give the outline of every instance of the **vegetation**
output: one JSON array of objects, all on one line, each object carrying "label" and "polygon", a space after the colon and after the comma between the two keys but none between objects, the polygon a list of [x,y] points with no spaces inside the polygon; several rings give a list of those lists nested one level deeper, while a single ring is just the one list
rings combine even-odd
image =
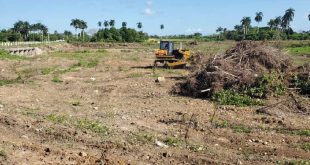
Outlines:
[{"label": "vegetation", "polygon": [[258,105],[262,105],[262,102],[251,98],[251,97],[244,94],[241,94],[236,92],[232,90],[225,90],[217,92],[212,96],[212,100],[216,102],[221,105],[234,105],[243,107],[246,106]]}]

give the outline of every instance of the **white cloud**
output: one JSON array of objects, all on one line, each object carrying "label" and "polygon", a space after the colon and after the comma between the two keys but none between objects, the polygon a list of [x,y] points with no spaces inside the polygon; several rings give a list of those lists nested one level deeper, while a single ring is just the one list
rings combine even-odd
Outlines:
[{"label": "white cloud", "polygon": [[157,12],[153,10],[153,1],[151,0],[147,0],[146,5],[146,7],[142,13],[145,15],[149,15],[147,16],[152,15],[153,15]]}]

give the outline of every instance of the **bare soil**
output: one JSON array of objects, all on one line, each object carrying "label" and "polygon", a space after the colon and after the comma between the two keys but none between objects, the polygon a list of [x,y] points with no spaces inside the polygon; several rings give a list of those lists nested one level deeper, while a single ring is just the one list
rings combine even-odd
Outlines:
[{"label": "bare soil", "polygon": [[[107,52],[99,52],[103,51],[92,45],[86,48],[85,55],[92,56],[97,50],[100,55],[98,65],[93,67],[78,66],[73,69],[67,69],[78,63],[78,59],[70,58],[53,53],[25,60],[0,60],[1,79],[14,79],[21,75],[22,80],[15,83],[7,84],[0,87],[0,164],[272,164],[288,162],[309,161],[310,155],[309,147],[310,139],[310,116],[301,112],[292,110],[279,106],[271,109],[271,114],[259,114],[255,111],[260,107],[252,107],[240,108],[232,106],[218,106],[207,100],[171,95],[171,90],[174,85],[182,80],[189,74],[187,70],[171,70],[157,69],[154,74],[151,66],[153,62],[153,50],[145,46],[137,45],[120,45],[116,48],[106,48]],[[43,70],[57,67],[67,71],[61,72],[52,72],[43,74]],[[159,83],[154,82],[157,76],[166,77],[166,81]],[[75,54],[74,49],[71,45],[66,52]],[[278,98],[269,102],[277,102],[286,98]],[[56,76],[62,81],[55,81]]]}]

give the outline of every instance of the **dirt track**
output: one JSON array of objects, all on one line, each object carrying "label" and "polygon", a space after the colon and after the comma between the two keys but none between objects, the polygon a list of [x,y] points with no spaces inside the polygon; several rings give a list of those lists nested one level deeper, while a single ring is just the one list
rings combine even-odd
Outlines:
[{"label": "dirt track", "polygon": [[[135,49],[109,49],[105,52],[97,52],[103,55],[96,58],[100,61],[97,66],[91,67],[80,66],[68,69],[76,64],[79,59],[68,57],[63,53],[62,55],[52,54],[21,61],[5,60],[0,60],[1,79],[14,79],[20,74],[22,81],[5,85],[0,87],[0,115],[0,164],[128,164],[269,164],[282,163],[289,161],[309,160],[310,156],[309,146],[310,142],[309,134],[310,126],[309,116],[280,106],[272,110],[272,115],[256,114],[256,107],[240,108],[225,106],[218,107],[209,101],[171,95],[170,90],[175,83],[182,80],[182,76],[187,75],[187,70],[157,70],[155,76],[150,66],[153,61],[153,54],[152,49],[140,46]],[[46,68],[57,68],[66,71],[58,72],[42,73]],[[157,76],[166,76],[166,81],[162,83],[154,83]],[[169,147],[159,147],[155,142],[162,142]],[[56,74],[61,81],[55,81]],[[96,50],[92,50],[92,54],[96,54]]]}]

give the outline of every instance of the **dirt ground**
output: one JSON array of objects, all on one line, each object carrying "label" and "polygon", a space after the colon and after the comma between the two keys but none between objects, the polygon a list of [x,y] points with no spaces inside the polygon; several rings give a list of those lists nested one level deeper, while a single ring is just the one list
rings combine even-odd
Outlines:
[{"label": "dirt ground", "polygon": [[[256,114],[257,107],[249,107],[241,108],[230,106],[218,106],[207,100],[177,96],[170,94],[173,85],[180,81],[188,74],[188,70],[171,70],[157,69],[154,74],[150,66],[153,62],[153,49],[148,46],[138,45],[121,45],[116,48],[109,46],[102,50],[97,47],[77,48],[70,46],[59,48],[64,50],[28,59],[14,60],[0,59],[0,67],[2,83],[0,87],[0,164],[142,164],[262,164],[309,163],[310,153],[310,116],[301,112],[294,111],[281,105],[272,109],[270,114]],[[166,81],[159,83],[154,82],[159,75],[165,77]],[[216,47],[214,52],[221,51],[222,47]],[[276,98],[276,102],[284,98]]]}]

